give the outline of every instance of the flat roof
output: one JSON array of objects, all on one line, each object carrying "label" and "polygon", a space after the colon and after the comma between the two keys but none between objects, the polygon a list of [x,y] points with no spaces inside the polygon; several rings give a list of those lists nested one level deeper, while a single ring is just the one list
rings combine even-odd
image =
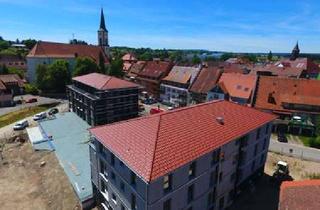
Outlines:
[{"label": "flat roof", "polygon": [[41,128],[47,136],[52,136],[53,141],[52,142],[54,146],[56,155],[59,160],[59,162],[69,179],[77,195],[82,202],[87,200],[91,198],[93,193],[91,182],[90,162],[89,155],[89,130],[87,129],[91,127],[84,121],[75,114],[76,113],[69,112],[65,113],[61,113],[57,114],[55,119],[48,120],[39,122]]}]

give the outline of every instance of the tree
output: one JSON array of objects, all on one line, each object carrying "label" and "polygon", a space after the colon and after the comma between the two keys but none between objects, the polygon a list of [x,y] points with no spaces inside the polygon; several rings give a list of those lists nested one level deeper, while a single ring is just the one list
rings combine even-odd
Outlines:
[{"label": "tree", "polygon": [[13,67],[9,67],[8,69],[8,73],[11,74],[17,74],[22,80],[24,77],[24,71],[20,69]]},{"label": "tree", "polygon": [[23,40],[22,43],[26,45],[26,46],[30,51],[34,46],[35,44],[36,46],[37,41],[33,39],[26,39],[28,40]]},{"label": "tree", "polygon": [[73,72],[73,76],[79,76],[95,72],[100,72],[99,69],[99,68],[95,62],[91,59],[86,57],[78,57],[76,60],[76,62],[75,67]]},{"label": "tree", "polygon": [[108,75],[118,77],[120,78],[123,77],[124,73],[122,70],[123,66],[123,62],[122,59],[114,59],[114,61],[113,59],[108,67]]},{"label": "tree", "polygon": [[99,69],[100,73],[104,73],[105,75],[106,71],[105,64],[105,60],[103,55],[100,51],[99,56]]},{"label": "tree", "polygon": [[55,62],[50,65],[49,64],[48,70],[49,70],[48,74],[49,82],[49,88],[51,92],[60,93],[64,93],[66,89],[66,85],[70,84],[71,80],[71,76],[69,68],[69,64],[67,61],[63,60],[56,60]]},{"label": "tree", "polygon": [[192,59],[192,64],[196,65],[194,64],[200,64],[201,62],[201,60],[199,56],[198,55],[194,55]]},{"label": "tree", "polygon": [[36,71],[37,75],[36,80],[37,87],[44,92],[59,93],[64,93],[66,88],[66,85],[70,83],[71,79],[70,71],[68,62],[64,60],[56,60],[55,62],[47,66],[48,65],[38,65]]},{"label": "tree", "polygon": [[223,61],[225,61],[229,59],[229,58],[233,58],[234,56],[234,54],[230,53],[225,53],[221,55],[220,59]]},{"label": "tree", "polygon": [[4,75],[5,74],[9,74],[9,71],[5,64],[3,64],[0,68],[0,74]]},{"label": "tree", "polygon": [[271,61],[272,61],[273,57],[273,55],[271,51],[270,51],[268,55],[268,60]]},{"label": "tree", "polygon": [[68,42],[71,44],[75,44],[84,45],[88,45],[88,43],[82,40],[73,39]]},{"label": "tree", "polygon": [[43,91],[47,91],[49,88],[49,78],[48,74],[49,74],[48,66],[46,65],[41,64],[37,66],[36,71],[36,84],[38,88],[39,89]]},{"label": "tree", "polygon": [[8,49],[10,46],[9,42],[8,42],[4,40],[0,40],[0,51],[3,50]]}]

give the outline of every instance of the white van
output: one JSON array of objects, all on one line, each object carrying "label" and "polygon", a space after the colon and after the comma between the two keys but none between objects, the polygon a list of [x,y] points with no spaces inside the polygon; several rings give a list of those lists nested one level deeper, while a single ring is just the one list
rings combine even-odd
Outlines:
[{"label": "white van", "polygon": [[18,122],[14,125],[13,130],[22,130],[29,126],[29,124],[27,120],[22,120]]},{"label": "white van", "polygon": [[35,115],[34,114],[33,120],[36,121],[41,120],[46,118],[47,116],[46,112],[43,112],[39,113]]}]

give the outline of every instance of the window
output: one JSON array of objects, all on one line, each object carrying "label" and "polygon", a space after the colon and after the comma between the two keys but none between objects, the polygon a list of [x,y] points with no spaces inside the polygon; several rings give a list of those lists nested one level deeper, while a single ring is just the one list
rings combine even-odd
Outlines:
[{"label": "window", "polygon": [[219,158],[220,150],[217,150],[213,152],[212,155],[211,162],[211,166],[215,165],[219,160]]},{"label": "window", "polygon": [[221,199],[220,197],[219,204],[219,209],[223,209],[224,207],[224,197],[222,197]]},{"label": "window", "polygon": [[124,164],[121,160],[120,162],[120,166],[123,167],[124,165]]},{"label": "window", "polygon": [[136,174],[135,173],[131,171],[131,179],[130,177],[131,182],[130,180],[131,185],[135,186],[136,184]]},{"label": "window", "polygon": [[125,192],[123,191],[125,191],[125,187],[124,182],[121,181],[120,186],[121,191]]},{"label": "window", "polygon": [[170,191],[171,189],[172,182],[171,184],[172,180],[172,176],[171,174],[169,175],[164,176],[163,185],[163,189],[166,191]]},{"label": "window", "polygon": [[192,185],[188,187],[188,200],[187,198],[188,203],[192,202],[194,198],[194,185]]},{"label": "window", "polygon": [[267,124],[265,134],[267,135],[269,132],[270,124]]},{"label": "window", "polygon": [[196,162],[193,162],[189,167],[189,179],[191,179],[195,177],[196,169]]},{"label": "window", "polygon": [[258,144],[256,144],[255,147],[254,152],[254,156],[256,156],[258,151]]},{"label": "window", "polygon": [[212,186],[213,186],[216,180],[215,177],[216,179],[216,172],[214,171],[212,171],[210,175],[210,182],[209,182],[211,187]]},{"label": "window", "polygon": [[209,193],[208,196],[208,207],[214,204],[215,198],[215,189]]},{"label": "window", "polygon": [[101,184],[101,191],[105,193],[106,192],[108,192],[108,188],[106,184],[102,181]]},{"label": "window", "polygon": [[169,199],[165,201],[163,205],[163,210],[171,210],[171,199]]},{"label": "window", "polygon": [[262,164],[264,160],[264,155],[262,155],[260,159],[260,164]]},{"label": "window", "polygon": [[259,139],[260,137],[261,128],[260,127],[257,131],[257,134],[256,139]]},{"label": "window", "polygon": [[113,192],[112,195],[112,201],[116,204],[117,203],[117,199],[115,194]]},{"label": "window", "polygon": [[229,192],[228,199],[230,203],[234,198],[234,190],[232,190]]},{"label": "window", "polygon": [[220,160],[223,161],[224,161],[225,155],[225,153],[224,152],[220,152]]},{"label": "window", "polygon": [[254,171],[255,167],[255,161],[253,161],[251,167],[251,171]]},{"label": "window", "polygon": [[114,181],[116,177],[115,176],[114,172],[111,172],[111,177]]},{"label": "window", "polygon": [[100,161],[100,173],[104,174],[106,170],[106,165],[101,159]]},{"label": "window", "polygon": [[265,150],[267,146],[267,138],[265,138],[264,141],[263,146],[263,150]]},{"label": "window", "polygon": [[115,164],[115,158],[114,154],[111,154],[111,165],[114,166]]},{"label": "window", "polygon": [[136,196],[133,194],[131,194],[131,209],[133,210],[137,209],[136,200]]},{"label": "window", "polygon": [[219,177],[219,182],[222,182],[223,176],[223,172],[220,172]]},{"label": "window", "polygon": [[230,180],[232,183],[235,179],[236,177],[236,172],[235,172],[231,175]]},{"label": "window", "polygon": [[124,205],[122,203],[121,205],[121,210],[125,210],[126,209]]}]

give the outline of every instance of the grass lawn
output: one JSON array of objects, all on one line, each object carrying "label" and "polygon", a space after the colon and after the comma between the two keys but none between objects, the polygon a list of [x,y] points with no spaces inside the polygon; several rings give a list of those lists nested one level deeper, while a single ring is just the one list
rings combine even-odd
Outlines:
[{"label": "grass lawn", "polygon": [[32,116],[36,114],[44,111],[57,105],[57,103],[55,103],[53,104],[43,105],[32,107],[27,108],[23,109],[11,113],[5,114],[7,115],[0,116],[0,128],[13,123],[20,120],[24,119],[24,118]]},{"label": "grass lawn", "polygon": [[310,137],[303,136],[299,136],[299,139],[303,142],[304,146],[310,146],[310,140],[309,142]]}]

